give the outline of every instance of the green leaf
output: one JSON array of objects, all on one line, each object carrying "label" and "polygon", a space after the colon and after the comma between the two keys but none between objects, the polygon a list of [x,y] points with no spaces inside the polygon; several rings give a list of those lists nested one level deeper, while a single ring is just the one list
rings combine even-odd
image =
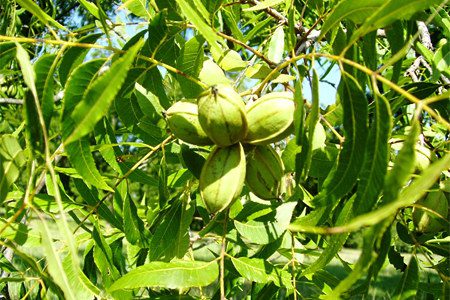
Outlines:
[{"label": "green leaf", "polygon": [[2,42],[4,43],[0,43],[0,70],[3,69],[8,66],[8,65],[16,55],[16,44],[13,42]]},{"label": "green leaf", "polygon": [[222,50],[220,46],[221,42],[218,37],[208,23],[209,18],[205,15],[200,12],[207,10],[198,0],[197,6],[191,2],[193,0],[176,0],[182,12],[186,19],[193,23],[201,34],[206,40],[210,46],[213,57],[217,62],[220,57],[222,52]]},{"label": "green leaf", "polygon": [[[164,86],[163,79],[160,72],[157,68],[152,68],[146,72],[143,80],[141,83],[144,88],[149,92],[156,96],[160,104],[164,109],[168,109],[171,105],[171,103],[165,91]],[[156,107],[158,106],[154,105],[156,109]]]},{"label": "green leaf", "polygon": [[[336,256],[343,246],[349,235],[349,233],[344,233],[337,235],[331,236],[327,242],[327,246],[318,258],[309,266],[303,271],[301,275],[304,276],[309,274],[313,274],[317,271],[322,269]],[[340,212],[335,225],[342,225],[347,223],[353,216],[353,206],[355,197],[352,197],[345,205],[341,212]]]},{"label": "green leaf", "polygon": [[87,182],[101,189],[112,191],[112,188],[108,186],[97,169],[94,159],[91,153],[90,148],[89,139],[83,138],[65,146],[65,150],[71,163],[78,172],[83,178]]},{"label": "green leaf", "polygon": [[76,295],[77,299],[91,299],[96,297],[100,297],[100,290],[91,282],[89,280],[79,267],[75,268],[72,260],[70,255],[67,255],[62,262],[63,268],[72,289]]},{"label": "green leaf", "polygon": [[89,11],[95,18],[100,19],[99,8],[93,3],[86,0],[79,0],[79,1],[83,7]]},{"label": "green leaf", "polygon": [[[402,22],[396,21],[391,27],[385,30],[386,34],[386,39],[387,37],[391,50],[391,57],[394,57],[400,51],[404,51],[403,48],[406,42],[404,38],[404,30]],[[401,75],[402,69],[402,63],[406,56],[407,55],[402,55],[401,58],[396,61],[393,67],[391,81],[395,83],[399,81]]]},{"label": "green leaf", "polygon": [[224,72],[214,61],[210,59],[203,61],[203,65],[202,69],[199,74],[199,79],[204,83],[210,86],[215,85],[222,83],[226,84],[230,84],[230,81],[226,76]]},{"label": "green leaf", "polygon": [[26,51],[20,44],[16,43],[16,57],[19,63],[22,73],[23,78],[26,84],[30,90],[35,100],[35,103],[40,101],[39,100],[35,83],[36,75],[34,70],[31,64],[30,58],[27,52]]},{"label": "green leaf", "polygon": [[437,69],[445,74],[445,76],[450,76],[450,42],[448,42],[445,44],[436,51],[434,55],[433,61]]},{"label": "green leaf", "polygon": [[388,153],[388,141],[392,126],[392,116],[388,101],[383,97],[375,94],[375,109],[374,122],[369,126],[371,127],[368,138],[372,145],[367,148],[364,164],[361,173],[357,191],[357,197],[355,201],[355,206],[356,214],[365,213],[370,211],[376,203],[378,196],[382,190],[389,160]]},{"label": "green leaf", "polygon": [[140,122],[140,120],[144,115],[139,104],[136,96],[133,94],[129,97],[119,97],[115,99],[114,104],[115,109],[121,121],[123,122],[124,126],[131,129]]},{"label": "green leaf", "polygon": [[104,237],[101,233],[98,223],[94,223],[94,228],[92,232],[92,236],[95,243],[94,252],[94,259],[96,264],[102,275],[104,287],[109,287],[113,281],[117,280],[120,276],[119,272],[114,264],[112,250],[110,246],[107,242]]},{"label": "green leaf", "polygon": [[63,267],[63,265],[58,252],[52,239],[52,235],[46,221],[42,219],[39,223],[40,228],[42,235],[42,245],[48,265],[49,272],[54,280],[58,285],[64,292],[66,299],[70,299],[77,300],[76,290],[72,290],[71,284]]},{"label": "green leaf", "polygon": [[390,0],[390,1],[381,6],[378,10],[369,16],[367,18],[361,27],[356,30],[351,37],[349,44],[353,43],[360,37],[374,30],[387,26],[397,20],[408,19],[414,14],[418,12],[423,11],[435,5],[441,4],[442,0]]},{"label": "green leaf", "polygon": [[253,243],[263,245],[274,241],[281,237],[288,227],[294,209],[296,205],[296,202],[289,202],[279,205],[274,211],[272,207],[268,207],[275,215],[260,221],[252,220],[245,222],[234,220],[234,224],[240,235]]},{"label": "green leaf", "polygon": [[[150,247],[151,251],[149,257],[153,261],[158,260],[169,261],[174,258],[182,258],[189,247],[189,226],[192,221],[194,211],[195,211],[194,207],[190,201],[188,193],[187,195],[183,194],[180,198],[173,203],[168,211],[167,211],[158,225],[150,243]],[[170,239],[166,238],[170,235]]]},{"label": "green leaf", "polygon": [[340,227],[335,228],[331,230],[322,230],[320,228],[307,225],[294,223],[289,226],[289,230],[293,231],[312,232],[324,232],[328,233],[348,231],[355,231],[366,226],[371,226],[378,223],[391,216],[399,209],[412,205],[426,194],[428,189],[432,187],[443,171],[447,170],[450,163],[450,154],[448,154],[432,164],[422,172],[419,178],[415,179],[411,184],[404,188],[394,200],[394,201],[382,206],[379,208],[370,212],[359,216],[355,218],[348,223]]},{"label": "green leaf", "polygon": [[[100,198],[99,193],[97,189],[93,187],[89,188],[81,179],[74,179],[74,185],[76,189],[82,198],[85,203],[93,207],[97,205],[101,199]],[[108,207],[106,203],[103,203],[98,206],[97,211],[98,215],[99,215],[111,225],[119,229],[119,230],[123,230],[122,221],[120,215],[112,213]]]},{"label": "green leaf", "polygon": [[36,16],[41,22],[47,25],[50,24],[62,30],[67,31],[69,30],[48,15],[43,11],[41,9],[37,4],[29,0],[16,0],[16,1],[20,6],[28,11],[32,14]]},{"label": "green leaf", "polygon": [[369,0],[365,1],[353,0],[344,0],[339,2],[334,9],[326,19],[322,27],[319,39],[323,38],[328,31],[336,27],[341,20],[345,19],[349,19],[358,24],[363,22],[385,3],[387,1],[379,0]]},{"label": "green leaf", "polygon": [[414,119],[412,125],[411,123],[410,131],[403,145],[395,159],[393,167],[388,174],[384,186],[384,192],[383,203],[388,203],[395,200],[402,189],[410,178],[415,167],[416,153],[416,144],[420,131],[420,126],[418,120]]},{"label": "green leaf", "polygon": [[70,115],[78,103],[80,102],[89,86],[90,86],[91,82],[105,62],[105,59],[95,59],[79,66],[74,69],[69,78],[67,82],[65,91],[62,111],[61,118],[64,127],[65,120],[70,118]]},{"label": "green leaf", "polygon": [[[84,58],[89,50],[84,48],[78,47],[72,47],[67,50],[62,58],[58,71],[59,71],[59,79],[64,87],[69,76],[76,66],[82,63]],[[96,42],[98,38],[103,35],[100,33],[88,35],[83,37],[78,40],[79,43],[87,43],[92,44]]]},{"label": "green leaf", "polygon": [[314,150],[313,147],[316,129],[319,119],[319,78],[317,73],[315,69],[313,69],[312,88],[312,106],[308,118],[307,141],[305,141],[306,147],[303,147],[301,155],[301,159],[304,163],[301,165],[302,169],[302,174],[305,179],[308,175],[311,164],[312,156]]},{"label": "green leaf", "polygon": [[419,281],[419,269],[417,259],[413,255],[408,265],[392,298],[396,300],[411,299],[415,299],[417,292]]},{"label": "green leaf", "polygon": [[157,96],[150,91],[146,90],[144,87],[137,83],[136,82],[135,89],[135,93],[139,106],[142,111],[143,115],[149,116],[156,121],[162,118],[164,109],[161,104]]},{"label": "green leaf", "polygon": [[283,26],[279,26],[275,31],[271,37],[268,48],[267,54],[267,58],[277,64],[281,62],[283,58],[284,51],[285,45],[285,36]]},{"label": "green leaf", "polygon": [[57,56],[53,54],[47,54],[40,57],[36,62],[34,66],[36,77],[36,86],[38,97],[40,101],[42,107],[42,111],[45,122],[47,128],[49,128],[50,123],[54,108],[54,72],[56,65],[56,61]]},{"label": "green leaf", "polygon": [[138,245],[145,246],[147,242],[145,236],[146,228],[145,230],[144,223],[138,215],[137,208],[133,200],[129,197],[125,197],[123,200],[123,225],[125,236],[130,243],[134,245]]},{"label": "green leaf", "polygon": [[365,95],[358,84],[355,79],[347,74],[344,75],[339,86],[339,94],[344,109],[343,124],[344,122],[345,139],[342,149],[339,155],[337,163],[325,180],[321,191],[313,200],[313,205],[320,206],[329,206],[333,207],[337,205],[341,197],[351,190],[357,179],[361,168],[363,164],[366,150],[366,143],[368,134],[367,121],[368,117],[367,108],[367,101]]},{"label": "green leaf", "polygon": [[239,273],[245,278],[253,282],[262,283],[267,283],[272,282],[279,287],[283,287],[292,288],[291,277],[290,273],[286,270],[279,269],[272,265],[267,260],[261,259],[243,257],[241,258],[236,258],[232,257],[231,259],[234,266]]},{"label": "green leaf", "polygon": [[176,260],[169,263],[161,262],[152,262],[136,268],[131,271],[113,283],[109,289],[110,292],[123,289],[132,289],[144,287],[154,287],[176,289],[183,289],[191,287],[199,287],[208,285],[215,281],[219,275],[218,266],[216,261],[209,262],[189,261],[178,261]]},{"label": "green leaf", "polygon": [[[195,36],[185,43],[181,50],[180,55],[177,60],[176,65],[179,70],[195,78],[197,78],[203,65],[204,56],[203,49],[204,39],[200,36]],[[177,80],[180,84],[181,89],[185,98],[196,98],[204,89],[196,83],[190,80],[183,76],[177,74],[176,76]]]},{"label": "green leaf", "polygon": [[147,8],[146,3],[148,1],[142,0],[126,0],[119,8],[119,9],[123,9],[123,8],[127,9],[131,12],[137,16],[142,18],[148,21],[152,19],[152,17]]},{"label": "green leaf", "polygon": [[144,41],[141,41],[128,50],[126,54],[111,65],[110,69],[95,80],[90,86],[84,95],[80,103],[77,105],[69,118],[63,121],[66,125],[63,132],[64,140],[64,144],[67,145],[79,139],[92,131],[95,125],[107,112],[111,103],[119,90],[125,79],[128,71]]},{"label": "green leaf", "polygon": [[0,137],[0,202],[1,205],[5,199],[12,184],[19,178],[22,166],[26,163],[26,158],[20,145],[17,139],[11,135],[5,134]]},{"label": "green leaf", "polygon": [[283,2],[285,2],[285,0],[264,0],[257,3],[257,4],[249,8],[244,9],[244,11],[251,11],[262,10],[270,7],[275,6]]},{"label": "green leaf", "polygon": [[247,66],[247,63],[244,61],[239,53],[233,50],[227,49],[222,56],[219,61],[219,66],[226,71],[234,72],[239,71],[243,69]]}]

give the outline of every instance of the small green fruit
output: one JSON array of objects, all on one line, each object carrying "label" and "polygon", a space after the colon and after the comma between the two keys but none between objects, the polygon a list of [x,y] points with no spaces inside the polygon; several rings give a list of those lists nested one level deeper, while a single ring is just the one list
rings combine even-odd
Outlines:
[{"label": "small green fruit", "polygon": [[284,166],[277,152],[271,147],[267,145],[263,146],[257,146],[250,150],[247,155],[246,184],[252,192],[258,197],[262,199],[276,199],[280,197],[282,180],[284,173]]},{"label": "small green fruit", "polygon": [[245,155],[242,145],[238,143],[228,147],[217,147],[211,152],[202,168],[199,181],[199,187],[201,196],[209,213],[214,213],[222,211],[238,198],[242,190],[244,184],[246,168]]},{"label": "small green fruit", "polygon": [[256,101],[249,105],[247,109],[247,117],[249,130],[245,139],[246,143],[258,145],[267,145],[271,143],[279,141],[287,136],[292,132],[295,106],[292,94],[285,92],[275,92],[264,95]]},{"label": "small green fruit", "polygon": [[217,85],[202,93],[198,99],[199,121],[203,129],[209,138],[219,147],[225,147],[236,143],[244,138],[247,133],[247,121],[245,111],[245,107],[242,99],[238,93],[230,86],[226,85]]},{"label": "small green fruit", "polygon": [[198,118],[198,109],[196,104],[188,102],[183,102],[179,101],[172,105],[166,112],[166,119],[170,129],[175,136],[180,139],[188,143],[196,145],[212,145],[213,143],[208,137],[200,125]]}]

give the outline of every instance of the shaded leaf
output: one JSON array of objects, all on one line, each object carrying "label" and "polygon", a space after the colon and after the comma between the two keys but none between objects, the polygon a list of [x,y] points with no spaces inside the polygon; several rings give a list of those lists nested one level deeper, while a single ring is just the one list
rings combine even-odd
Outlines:
[{"label": "shaded leaf", "polygon": [[85,138],[83,138],[65,146],[65,150],[71,163],[78,172],[83,178],[87,182],[101,189],[112,191],[111,187],[109,187],[103,179],[100,173],[97,169],[94,159],[90,151],[90,146],[89,141]]},{"label": "shaded leaf", "polygon": [[345,140],[337,162],[335,166],[325,180],[321,191],[313,200],[313,205],[320,206],[336,206],[341,198],[348,192],[349,192],[354,185],[364,161],[368,132],[367,121],[368,117],[367,112],[367,100],[358,83],[351,77],[348,74],[342,77],[339,87],[339,94],[344,110],[343,120],[345,133]]},{"label": "shaded leaf", "polygon": [[70,115],[76,106],[81,100],[88,87],[90,86],[91,82],[96,75],[104,64],[106,60],[104,59],[95,59],[79,66],[74,69],[70,77],[67,82],[64,97],[61,119],[63,122],[70,117]]},{"label": "shaded leaf", "polygon": [[[60,80],[62,85],[65,86],[66,83],[69,76],[74,69],[76,67],[83,62],[83,60],[89,50],[84,48],[78,47],[72,47],[66,51],[64,55],[61,60],[58,71]],[[88,35],[83,37],[78,40],[79,43],[88,43],[92,44],[103,34],[99,33]]]},{"label": "shaded leaf", "polygon": [[[181,50],[176,64],[178,69],[186,74],[191,76],[197,78],[203,65],[204,58],[203,49],[204,39],[200,36],[195,36],[185,43]],[[181,87],[184,97],[189,98],[194,98],[198,96],[204,89],[196,83],[190,80],[183,76],[177,74],[176,77]]]},{"label": "shaded leaf", "polygon": [[392,126],[392,117],[389,105],[386,99],[375,94],[375,109],[374,122],[371,124],[368,139],[372,145],[367,148],[364,164],[361,173],[357,191],[357,197],[355,201],[355,206],[356,214],[364,213],[370,211],[375,204],[379,195],[383,188],[385,175],[386,175],[389,158],[388,157],[388,141]]},{"label": "shaded leaf", "polygon": [[146,246],[147,241],[145,236],[146,230],[143,222],[138,215],[137,208],[133,200],[129,197],[125,197],[123,200],[123,225],[125,236],[130,243],[134,245],[139,245]]},{"label": "shaded leaf", "polygon": [[399,284],[392,298],[393,299],[410,299],[416,297],[419,281],[419,269],[417,259],[413,256],[412,256],[407,268],[404,272]]},{"label": "shaded leaf", "polygon": [[285,287],[292,288],[291,277],[290,273],[286,270],[279,269],[274,266],[267,261],[263,259],[249,258],[245,257],[237,258],[232,257],[231,260],[234,266],[239,273],[245,278],[251,281],[261,283],[267,283],[272,282],[276,285],[280,287]]},{"label": "shaded leaf", "polygon": [[216,261],[209,262],[189,261],[173,261],[169,263],[161,262],[152,262],[136,268],[120,278],[109,287],[109,291],[113,291],[123,289],[132,289],[144,287],[155,287],[175,289],[183,289],[191,287],[199,287],[208,285],[218,278],[219,274],[218,266]]},{"label": "shaded leaf", "polygon": [[[169,261],[173,258],[182,258],[185,254],[189,246],[189,234],[188,229],[193,217],[194,207],[190,202],[189,195],[183,194],[172,204],[170,208],[162,218],[162,220],[158,225],[150,243],[150,252],[149,257],[151,261],[158,260]],[[166,238],[169,236],[171,237],[170,239]]]}]

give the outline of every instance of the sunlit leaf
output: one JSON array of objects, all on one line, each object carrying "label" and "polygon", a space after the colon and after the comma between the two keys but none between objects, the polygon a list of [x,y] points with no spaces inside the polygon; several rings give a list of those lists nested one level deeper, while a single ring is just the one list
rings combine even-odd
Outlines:
[{"label": "sunlit leaf", "polygon": [[162,262],[152,262],[136,268],[120,278],[110,286],[109,291],[113,291],[123,289],[133,289],[143,287],[158,287],[176,289],[182,289],[192,287],[199,287],[208,285],[218,278],[219,272],[217,262],[181,261],[176,260],[168,263]]},{"label": "sunlit leaf", "polygon": [[34,66],[36,77],[36,87],[39,99],[42,107],[42,111],[45,122],[47,128],[49,127],[54,108],[54,72],[56,65],[56,55],[51,54],[47,54],[40,57],[38,61],[37,60]]},{"label": "sunlit leaf", "polygon": [[267,244],[274,241],[282,236],[290,222],[291,217],[296,204],[295,202],[289,202],[281,205],[274,210],[274,216],[269,216],[266,221],[261,221],[251,220],[246,222],[235,220],[234,224],[239,233],[245,238],[253,243],[260,244]]},{"label": "sunlit leaf", "polygon": [[63,121],[66,123],[64,133],[64,142],[66,145],[79,139],[92,131],[96,123],[107,113],[110,104],[119,90],[133,61],[143,43],[142,41],[130,49],[124,56],[119,59],[103,74],[92,83],[84,95],[82,100],[74,109],[69,118]]},{"label": "sunlit leaf", "polygon": [[18,141],[14,136],[8,135],[4,135],[0,137],[0,205],[4,201],[8,193],[10,187],[19,177],[21,170],[22,166],[26,163],[26,157]]},{"label": "sunlit leaf", "polygon": [[56,27],[61,30],[68,31],[65,27],[56,21],[43,11],[42,10],[37,4],[29,0],[16,0],[17,3],[23,8],[27,10],[34,15],[42,22],[45,24],[50,24]]}]

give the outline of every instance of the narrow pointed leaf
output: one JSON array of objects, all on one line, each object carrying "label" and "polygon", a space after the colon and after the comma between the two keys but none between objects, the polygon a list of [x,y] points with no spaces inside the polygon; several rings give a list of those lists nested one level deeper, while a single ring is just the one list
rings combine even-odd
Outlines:
[{"label": "narrow pointed leaf", "polygon": [[114,282],[109,289],[110,292],[123,289],[131,289],[147,287],[154,287],[176,289],[183,289],[191,287],[199,287],[209,285],[218,278],[219,274],[218,266],[216,261],[209,262],[191,261],[173,261],[169,263],[161,262],[152,262],[136,268]]},{"label": "narrow pointed leaf", "polygon": [[61,260],[59,254],[51,237],[52,235],[45,220],[41,220],[40,225],[43,240],[42,245],[44,250],[48,265],[49,272],[54,280],[58,285],[64,292],[66,299],[71,299],[75,300],[78,299],[75,292],[72,288],[69,280],[65,271]]},{"label": "narrow pointed leaf", "polygon": [[37,4],[30,0],[16,0],[16,1],[20,6],[28,11],[34,15],[42,22],[45,24],[50,24],[62,30],[67,31],[69,30],[52,18],[41,9]]},{"label": "narrow pointed leaf", "polygon": [[104,190],[113,191],[106,183],[103,179],[100,173],[97,169],[95,162],[90,150],[90,145],[88,139],[83,138],[65,146],[65,150],[71,163],[78,172],[83,178],[86,182],[99,188]]},{"label": "narrow pointed leaf", "polygon": [[355,184],[364,161],[364,157],[366,150],[366,143],[368,134],[368,130],[367,121],[368,123],[367,101],[365,95],[358,84],[355,79],[348,74],[342,77],[339,87],[340,98],[344,109],[343,123],[345,134],[345,140],[341,151],[339,155],[337,163],[325,180],[321,191],[313,200],[313,204],[317,206],[336,206],[341,198],[352,189]]},{"label": "narrow pointed leaf", "polygon": [[[67,80],[71,73],[78,65],[82,63],[84,58],[89,50],[84,48],[76,47],[72,47],[66,51],[63,57],[62,57],[60,65],[58,71],[60,80],[62,85],[65,86]],[[92,44],[97,41],[97,39],[103,34],[99,33],[88,35],[83,37],[78,40],[79,43],[88,43]]]},{"label": "narrow pointed leaf", "polygon": [[335,8],[331,13],[326,19],[321,29],[321,33],[319,38],[324,37],[327,32],[333,28],[335,28],[341,20],[349,19],[356,23],[362,23],[365,19],[373,14],[377,9],[387,2],[383,0],[370,0],[366,1],[350,0],[343,0],[338,3]]},{"label": "narrow pointed leaf", "polygon": [[198,7],[192,4],[192,0],[176,0],[184,16],[191,22],[195,25],[198,30],[206,40],[210,46],[214,59],[218,60],[221,55],[222,50],[219,45],[220,41],[218,37],[203,16],[200,11],[206,10],[201,2],[200,2]]},{"label": "narrow pointed leaf", "polygon": [[51,118],[54,108],[54,77],[55,63],[56,55],[51,54],[47,54],[40,57],[36,62],[34,66],[35,71],[36,75],[36,87],[39,99],[41,104],[43,116],[47,128],[49,127]]},{"label": "narrow pointed leaf", "polygon": [[66,145],[79,139],[92,131],[97,123],[107,112],[111,103],[118,92],[126,77],[127,73],[133,62],[136,55],[143,43],[143,40],[128,50],[126,54],[111,65],[110,69],[103,74],[92,83],[84,95],[82,100],[75,108],[70,117],[64,123],[70,122],[64,126],[65,129],[63,133],[64,141]]},{"label": "narrow pointed leaf", "polygon": [[389,104],[385,98],[375,95],[375,113],[374,120],[370,130],[368,140],[372,144],[367,150],[363,167],[361,173],[357,191],[357,196],[355,203],[356,214],[364,213],[370,211],[376,202],[379,195],[383,188],[385,176],[387,172],[388,160],[388,141],[392,127],[391,114]]},{"label": "narrow pointed leaf", "polygon": [[[442,0],[390,0],[383,5],[375,12],[368,17],[367,18],[361,27],[356,30],[351,37],[350,44],[356,41],[360,37],[371,31],[387,26],[397,20],[409,19],[415,13],[426,10],[434,5],[438,5],[442,3]],[[357,1],[362,3],[361,1]]]},{"label": "narrow pointed leaf", "polygon": [[413,256],[412,256],[407,268],[404,272],[402,277],[392,298],[393,299],[397,300],[410,299],[414,299],[417,293],[419,282],[419,269],[417,259]]},{"label": "narrow pointed leaf", "polygon": [[[155,231],[150,244],[151,251],[149,256],[150,260],[157,260],[168,261],[174,258],[182,258],[189,246],[189,234],[188,230],[194,213],[194,207],[188,202],[189,198],[181,195],[180,200],[176,201],[165,215],[162,221]],[[173,237],[169,240],[167,236]]]},{"label": "narrow pointed leaf", "polygon": [[84,94],[91,83],[94,77],[98,73],[100,69],[105,63],[105,59],[95,59],[79,66],[74,69],[67,81],[64,97],[61,119],[63,122],[63,128],[66,123],[69,124],[71,123],[65,120],[70,119],[70,115],[73,111],[76,106],[82,99]]}]

